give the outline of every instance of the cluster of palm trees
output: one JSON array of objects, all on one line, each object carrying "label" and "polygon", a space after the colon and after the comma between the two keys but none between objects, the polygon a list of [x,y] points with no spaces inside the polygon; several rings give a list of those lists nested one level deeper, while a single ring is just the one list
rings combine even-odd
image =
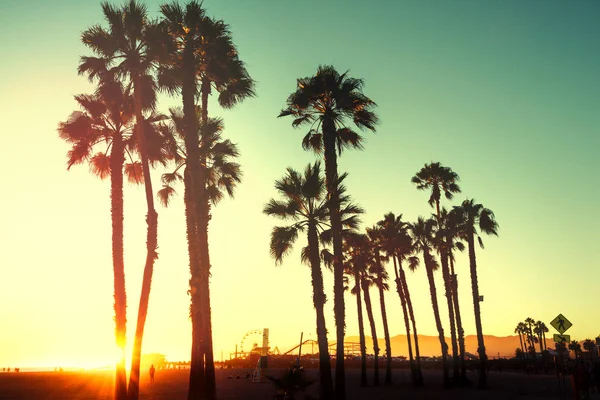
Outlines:
[{"label": "cluster of palm trees", "polygon": [[[81,109],[76,111],[58,126],[59,135],[72,146],[67,155],[68,167],[88,161],[91,171],[102,179],[111,177],[112,250],[113,256],[116,340],[122,356],[116,366],[115,399],[137,399],[139,394],[140,358],[154,263],[158,257],[157,248],[158,217],[155,207],[150,169],[158,165],[173,167],[161,178],[163,186],[158,193],[158,198],[166,207],[175,191],[175,184],[183,181],[187,240],[189,253],[192,336],[191,363],[188,399],[215,398],[215,378],[212,339],[209,281],[210,269],[208,226],[211,216],[211,207],[226,195],[233,196],[236,185],[241,180],[241,170],[235,159],[239,153],[236,145],[223,138],[223,120],[208,117],[209,95],[216,90],[220,106],[229,108],[246,98],[254,96],[254,83],[239,56],[227,23],[208,16],[201,3],[193,0],[182,6],[175,2],[160,6],[161,16],[156,21],[150,18],[144,4],[131,0],[119,7],[103,2],[102,8],[108,27],[95,25],[82,32],[81,41],[92,50],[93,56],[82,56],[78,71],[97,84],[94,93],[74,96]],[[137,321],[129,382],[126,382],[125,360],[126,326],[126,292],[123,253],[123,185],[124,175],[133,183],[144,183],[147,205],[147,251]],[[157,112],[157,94],[159,90],[181,96],[182,108],[170,109],[168,115]]]},{"label": "cluster of palm trees", "polygon": [[593,360],[598,354],[598,349],[595,341],[591,339],[586,339],[583,341],[583,345],[577,341],[573,340],[568,345],[568,349],[574,352],[576,358],[579,358],[583,356],[582,348],[587,351]]},{"label": "cluster of palm trees", "polygon": [[[223,137],[223,120],[208,116],[209,95],[217,91],[219,105],[228,109],[254,94],[254,83],[241,60],[227,24],[208,15],[200,2],[193,0],[182,6],[176,2],[160,6],[161,16],[152,21],[144,4],[131,0],[119,7],[103,2],[102,8],[108,27],[95,25],[82,32],[81,39],[94,55],[81,57],[78,72],[97,85],[93,93],[74,96],[80,108],[58,125],[59,136],[71,145],[67,158],[68,167],[88,162],[91,171],[102,179],[110,177],[116,340],[122,356],[116,367],[115,399],[137,399],[139,394],[140,359],[154,264],[158,256],[158,216],[154,202],[154,195],[167,207],[179,182],[183,183],[187,239],[189,255],[192,334],[191,364],[188,399],[216,397],[210,299],[210,261],[208,231],[212,208],[226,195],[232,196],[241,176],[237,146]],[[450,316],[455,374],[458,378],[460,361],[464,378],[464,341],[459,308],[453,251],[468,245],[482,373],[480,384],[485,385],[485,351],[481,329],[474,240],[481,233],[498,234],[493,212],[470,199],[448,211],[439,205],[442,192],[450,200],[459,191],[457,174],[436,162],[427,165],[412,178],[418,189],[431,189],[430,205],[437,207],[433,217],[408,223],[391,213],[364,234],[359,232],[359,215],[365,211],[351,200],[343,183],[346,174],[338,172],[337,159],[346,148],[362,148],[362,137],[348,122],[362,130],[375,131],[378,121],[374,102],[362,93],[363,82],[329,66],[320,66],[314,76],[298,79],[297,87],[278,116],[293,116],[293,126],[310,125],[302,141],[303,148],[324,156],[324,178],[319,161],[306,167],[302,174],[290,168],[276,186],[284,200],[270,200],[263,212],[295,221],[292,225],[273,229],[270,251],[279,263],[302,231],[307,234],[307,246],[302,249],[302,259],[310,264],[319,342],[322,398],[345,399],[344,340],[345,332],[344,292],[352,280],[359,313],[363,359],[366,351],[362,315],[363,296],[375,346],[375,357],[379,355],[369,287],[378,287],[386,344],[386,383],[391,382],[391,352],[384,297],[388,278],[385,265],[392,259],[397,290],[402,304],[407,335],[413,338],[416,358],[409,347],[414,384],[422,384],[417,329],[403,262],[413,271],[422,255],[430,286],[431,297],[444,360],[448,353],[439,312],[433,274],[440,258]],[[126,314],[127,303],[123,254],[123,184],[125,177],[131,182],[144,184],[147,207],[147,250],[138,312],[129,383],[125,372]],[[337,344],[334,391],[323,308],[326,301],[321,264],[332,268],[334,276],[334,308]],[[159,113],[156,95],[160,90],[181,99],[182,107]],[[150,170],[159,165],[169,169],[161,178],[162,187],[155,195]],[[449,385],[449,372],[444,362],[444,381]],[[366,365],[363,360],[362,382],[366,385]],[[376,366],[374,382],[379,383],[379,372]]]},{"label": "cluster of palm trees", "polygon": [[539,343],[540,354],[546,349],[546,333],[550,331],[542,321],[537,321],[532,318],[528,317],[523,322],[519,322],[513,331],[519,335],[520,345],[516,352],[517,357],[522,358],[531,357],[535,360],[536,354],[535,344]]},{"label": "cluster of palm trees", "polygon": [[[391,383],[391,350],[384,295],[389,277],[385,267],[392,260],[397,291],[401,302],[408,341],[408,349],[414,385],[423,384],[415,318],[403,262],[413,271],[418,267],[422,255],[430,287],[432,306],[439,335],[444,369],[444,382],[447,387],[451,384],[447,362],[448,351],[438,305],[434,273],[441,266],[449,312],[455,382],[466,381],[464,335],[458,302],[458,283],[456,278],[454,252],[466,248],[461,239],[467,243],[469,253],[471,280],[481,368],[479,386],[486,387],[485,349],[481,324],[475,250],[475,239],[483,246],[480,233],[496,235],[498,227],[492,211],[470,199],[449,211],[440,205],[442,193],[448,200],[460,191],[457,174],[437,162],[427,164],[411,179],[420,190],[431,190],[429,203],[437,211],[429,218],[420,217],[415,223],[403,222],[402,215],[386,214],[382,220],[362,233],[358,230],[359,216],[365,211],[351,200],[343,183],[346,173],[338,174],[337,159],[347,147],[362,149],[362,136],[350,126],[373,132],[379,119],[373,110],[376,104],[362,92],[363,81],[338,72],[333,66],[320,66],[315,75],[298,79],[296,91],[290,95],[280,116],[293,116],[293,128],[308,124],[310,128],[302,140],[302,147],[324,157],[325,165],[323,178],[320,161],[310,164],[301,172],[288,168],[284,177],[274,183],[281,199],[271,199],[263,210],[265,214],[291,221],[289,225],[273,227],[269,249],[278,264],[289,252],[301,233],[306,235],[307,243],[301,252],[301,259],[310,266],[320,355],[321,398],[345,399],[344,351],[345,319],[344,290],[351,286],[351,292],[356,295],[360,343],[362,357],[361,384],[367,385],[365,339],[362,309],[363,296],[374,345],[374,384],[379,384],[378,356],[379,350],[369,289],[374,286],[378,288],[386,347],[386,372],[384,382]],[[323,310],[326,299],[323,285],[322,264],[332,269],[334,276],[334,313],[336,326],[335,389],[331,377],[331,366],[327,343],[327,330]],[[414,341],[415,358],[411,336]]]}]

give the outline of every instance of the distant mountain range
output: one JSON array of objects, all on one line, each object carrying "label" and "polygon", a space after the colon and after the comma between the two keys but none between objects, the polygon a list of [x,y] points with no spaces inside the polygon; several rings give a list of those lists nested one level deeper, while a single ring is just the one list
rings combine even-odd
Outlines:
[{"label": "distant mountain range", "polygon": [[[490,335],[484,335],[484,342],[486,349],[486,353],[489,358],[498,357],[514,357],[516,348],[520,348],[519,335],[501,337]],[[419,346],[421,356],[439,356],[441,353],[439,338],[435,336],[419,335]],[[392,356],[403,356],[408,357],[408,351],[406,335],[397,335],[390,338],[392,351]],[[477,335],[467,335],[465,338],[465,351],[473,354],[477,354]],[[371,337],[366,337],[367,354],[373,354],[373,343]],[[385,340],[382,338],[378,340],[381,355],[385,353]],[[359,342],[359,336],[346,336],[345,342]],[[554,343],[552,339],[546,338],[546,343],[548,348],[554,348]],[[445,338],[449,348],[450,355],[452,351],[450,338]],[[536,344],[536,349],[539,353],[539,344]]]}]

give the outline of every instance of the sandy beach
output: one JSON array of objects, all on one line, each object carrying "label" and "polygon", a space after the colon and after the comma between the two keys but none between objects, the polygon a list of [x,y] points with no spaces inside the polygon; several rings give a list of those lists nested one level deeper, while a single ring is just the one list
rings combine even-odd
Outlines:
[{"label": "sandy beach", "polygon": [[[394,383],[390,386],[359,387],[359,370],[351,369],[347,372],[348,400],[367,399],[423,399],[500,400],[513,399],[526,400],[559,399],[557,380],[554,375],[527,375],[522,373],[494,372],[489,374],[490,389],[484,391],[478,390],[474,387],[442,389],[441,374],[437,371],[425,371],[426,386],[422,388],[410,387],[409,370],[393,370]],[[56,400],[60,399],[85,400],[99,399],[108,400],[112,399],[113,374],[110,370],[89,372],[34,372],[4,373],[0,374],[0,400]],[[246,379],[227,379],[231,376],[243,376],[251,370],[235,369],[233,370],[217,370],[218,398],[222,400],[245,399],[251,400],[272,399],[276,391],[272,383],[253,383]],[[146,373],[142,377],[140,395],[141,400],[157,400],[161,399],[184,400],[187,394],[188,370],[157,370],[155,382],[151,383]],[[318,387],[315,382],[306,393],[316,398]],[[317,382],[317,370],[308,370],[306,374]],[[279,376],[284,370],[269,370],[270,375]],[[469,377],[474,380],[477,375],[473,372],[469,372]],[[598,393],[592,393],[592,399],[599,399]],[[369,371],[369,379],[372,383],[372,371]],[[568,398],[572,398],[570,392]]]}]

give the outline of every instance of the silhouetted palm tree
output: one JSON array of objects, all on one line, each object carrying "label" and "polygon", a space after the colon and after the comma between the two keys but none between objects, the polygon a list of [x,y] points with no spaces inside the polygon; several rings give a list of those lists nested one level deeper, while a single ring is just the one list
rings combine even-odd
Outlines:
[{"label": "silhouetted palm tree", "polygon": [[346,256],[344,264],[345,268],[345,272],[349,277],[353,279],[354,284],[351,289],[351,293],[356,296],[358,320],[360,349],[361,355],[361,371],[360,386],[368,386],[366,370],[366,343],[364,329],[364,322],[363,318],[361,292],[362,294],[361,276],[367,267],[368,260],[369,256],[368,251],[368,239],[365,235],[354,232],[349,232],[344,235],[344,252]]},{"label": "silhouetted palm tree", "polygon": [[[324,180],[321,175],[320,163],[316,161],[314,165],[308,165],[302,175],[289,167],[283,179],[276,181],[275,186],[284,200],[270,200],[263,210],[264,214],[275,216],[285,220],[290,220],[294,221],[292,225],[285,227],[278,226],[273,229],[270,244],[271,254],[278,264],[291,250],[300,232],[306,232],[308,245],[301,250],[302,261],[308,263],[311,268],[311,272],[313,291],[313,303],[317,316],[316,320],[320,362],[320,381],[321,399],[331,399],[333,395],[333,387],[324,310],[326,299],[324,291],[319,245],[320,236],[326,234],[330,229],[328,217],[329,213]],[[343,218],[343,225],[348,229],[357,228],[358,222],[357,214],[364,212],[361,208],[351,202],[349,196],[342,196],[343,200],[342,214]],[[339,188],[343,193],[345,189],[343,185]]]},{"label": "silhouetted palm tree", "polygon": [[520,348],[522,353],[525,354],[525,352],[523,342],[524,327],[522,322],[519,322],[515,328],[514,332],[518,334],[519,336],[520,344]]},{"label": "silhouetted palm tree", "polygon": [[534,339],[533,327],[535,323],[534,319],[530,317],[527,317],[524,322],[526,329],[526,333],[528,340],[528,353],[532,355],[531,356],[534,360],[536,357],[535,347],[534,344],[535,344]]},{"label": "silhouetted palm tree", "polygon": [[592,360],[594,360],[595,356],[596,356],[595,352],[596,348],[596,345],[594,341],[590,339],[585,339],[583,343],[583,348],[587,351],[588,351]]},{"label": "silhouetted palm tree", "polygon": [[452,288],[452,297],[457,329],[460,364],[460,380],[462,384],[467,384],[465,354],[465,344],[464,333],[458,295],[458,281],[454,266],[455,261],[454,250],[464,251],[465,247],[463,243],[457,240],[460,238],[461,215],[453,209],[447,213],[447,217],[444,217],[445,223],[445,229],[447,253],[450,265],[450,284]]},{"label": "silhouetted palm tree", "polygon": [[[140,183],[139,164],[131,158],[129,163],[125,163],[125,152],[131,157],[131,148],[127,152],[126,147],[130,143],[133,127],[133,113],[132,100],[128,89],[116,81],[102,83],[94,95],[76,95],[75,99],[83,111],[74,111],[67,121],[59,124],[58,130],[60,137],[72,146],[67,155],[67,169],[84,162],[89,162],[91,172],[103,179],[110,176],[111,187],[112,254],[113,260],[115,326],[116,343],[121,352],[121,357],[116,366],[115,399],[122,400],[126,398],[127,388],[125,364],[126,326],[126,295],[123,250],[123,173],[124,167],[131,182]],[[101,145],[104,149],[92,155],[93,151]]]},{"label": "silhouetted palm tree", "polygon": [[434,277],[434,271],[439,267],[432,252],[434,248],[434,240],[433,236],[434,232],[434,227],[436,223],[434,219],[425,220],[420,216],[415,224],[409,224],[409,229],[415,246],[414,251],[422,254],[429,283],[430,293],[436,326],[438,332],[441,348],[443,368],[443,380],[445,388],[449,386],[449,375],[447,361],[447,357],[448,347],[445,341],[444,333],[440,317]]},{"label": "silhouetted palm tree", "polygon": [[384,292],[390,289],[387,283],[389,276],[385,268],[383,263],[390,259],[384,254],[382,228],[376,225],[371,228],[367,228],[367,234],[370,240],[374,255],[374,262],[371,268],[373,275],[373,283],[377,288],[379,292],[380,307],[382,318],[386,348],[385,352],[386,356],[386,372],[384,382],[386,384],[392,384],[391,366],[392,362],[390,336],[385,303]]},{"label": "silhouetted palm tree", "polygon": [[[423,379],[420,361],[420,352],[418,338],[418,334],[412,304],[405,273],[402,267],[402,261],[409,260],[409,269],[413,269],[418,261],[417,257],[409,257],[413,250],[412,241],[407,232],[408,225],[403,221],[401,213],[397,218],[393,213],[384,214],[384,219],[376,224],[382,228],[382,245],[388,257],[392,256],[395,276],[396,289],[400,298],[403,312],[407,338],[409,361],[411,368],[411,375],[414,385],[419,386],[423,384]],[[411,340],[409,316],[412,324],[415,347],[416,363],[413,357],[412,342]]]},{"label": "silhouetted palm tree", "polygon": [[483,388],[487,387],[486,364],[486,355],[481,321],[479,291],[477,275],[477,267],[475,251],[475,236],[483,249],[483,241],[479,235],[479,231],[486,234],[497,235],[498,225],[491,210],[483,207],[481,204],[476,204],[473,199],[466,200],[457,208],[459,213],[462,214],[463,224],[461,231],[468,244],[470,267],[472,289],[475,318],[478,341],[478,349],[480,364],[479,387]]},{"label": "silhouetted palm tree", "polygon": [[[460,189],[457,183],[459,179],[458,175],[449,168],[443,166],[438,162],[427,164],[410,180],[421,190],[431,190],[431,194],[428,201],[431,206],[435,206],[436,214],[435,214],[438,225],[440,231],[436,241],[436,247],[440,256],[442,267],[442,272],[449,315],[451,338],[453,361],[453,376],[455,383],[459,378],[459,364],[457,338],[455,326],[454,306],[453,297],[457,297],[457,293],[453,293],[450,273],[448,267],[449,250],[446,243],[446,235],[445,233],[447,222],[443,220],[442,211],[440,207],[441,194],[444,193],[445,197],[450,200],[455,193],[460,193]],[[444,212],[444,217],[447,217],[447,212]]]},{"label": "silhouetted palm tree", "polygon": [[373,344],[374,358],[374,385],[378,387],[380,383],[379,374],[379,354],[380,350],[378,344],[377,334],[375,324],[373,313],[372,304],[369,290],[371,286],[374,286],[376,277],[374,274],[373,266],[375,265],[372,243],[366,234],[366,251],[369,253],[367,263],[361,275],[361,285],[364,295],[365,307],[369,322]]},{"label": "silhouetted palm tree", "polygon": [[362,93],[363,80],[349,77],[347,73],[339,74],[333,66],[320,66],[315,76],[298,79],[296,91],[288,97],[286,109],[282,110],[278,117],[294,116],[293,127],[311,123],[311,128],[301,143],[305,149],[312,149],[318,153],[324,152],[327,191],[330,199],[330,216],[332,228],[334,261],[334,311],[336,323],[336,369],[335,390],[337,399],[342,400],[346,399],[345,388],[344,349],[345,322],[342,244],[342,227],[339,212],[339,196],[336,192],[338,177],[336,152],[341,154],[342,149],[347,147],[362,148],[361,144],[362,138],[358,133],[346,126],[345,121],[350,118],[358,128],[374,131],[378,118],[372,110],[376,104]]},{"label": "silhouetted palm tree", "polygon": [[284,200],[280,201],[272,199],[267,204],[263,210],[265,214],[295,221],[292,226],[278,226],[274,228],[271,237],[271,254],[278,263],[282,262],[283,257],[289,253],[300,232],[306,232],[308,244],[303,254],[304,261],[310,262],[313,291],[313,304],[315,308],[317,317],[316,326],[319,350],[320,383],[321,397],[329,399],[333,394],[333,385],[331,377],[331,368],[328,348],[326,324],[324,314],[324,306],[326,299],[320,262],[319,237],[319,230],[323,231],[327,218],[327,214],[324,181],[320,174],[320,163],[316,162],[306,168],[303,175],[289,167],[283,179],[276,181],[275,186]]},{"label": "silhouetted palm tree", "polygon": [[154,263],[157,258],[157,214],[154,207],[154,196],[151,182],[148,138],[144,128],[143,110],[153,108],[156,102],[155,87],[152,71],[159,60],[163,50],[159,40],[161,31],[156,25],[150,22],[147,12],[146,6],[134,0],[130,0],[118,9],[108,3],[102,3],[103,14],[109,25],[108,31],[97,24],[83,32],[81,38],[83,43],[91,49],[98,57],[82,57],[78,70],[79,74],[87,74],[90,80],[94,80],[107,71],[112,75],[128,80],[132,85],[134,101],[134,112],[142,166],[148,211],[146,219],[148,224],[147,241],[147,255],[145,263],[133,352],[128,394],[130,398],[136,400],[139,395],[139,373],[142,341],[148,305]]},{"label": "silhouetted palm tree", "polygon": [[[160,6],[163,17],[162,25],[167,28],[175,49],[170,60],[159,67],[158,82],[172,94],[181,90],[185,120],[190,132],[186,137],[186,147],[193,153],[197,147],[195,100],[200,93],[201,101],[201,123],[205,126],[209,125],[208,112],[208,97],[213,86],[220,93],[219,102],[222,107],[230,108],[247,97],[254,96],[254,83],[249,76],[232,40],[228,25],[221,21],[207,17],[201,3],[190,0],[183,9],[177,2]],[[204,391],[209,398],[215,397],[215,380],[210,303],[210,259],[208,243],[208,225],[210,218],[210,194],[206,192],[208,173],[203,155],[189,154],[194,163],[186,167],[190,186],[194,190],[189,190],[187,220],[194,229],[188,231],[188,240],[196,243],[188,246],[190,253],[190,265],[195,277],[189,283],[197,286],[190,289],[192,296],[193,351],[190,375],[190,396],[194,397]]]},{"label": "silhouetted palm tree", "polygon": [[579,358],[581,354],[581,345],[578,341],[572,340],[568,345],[568,349],[574,352],[576,358]]}]

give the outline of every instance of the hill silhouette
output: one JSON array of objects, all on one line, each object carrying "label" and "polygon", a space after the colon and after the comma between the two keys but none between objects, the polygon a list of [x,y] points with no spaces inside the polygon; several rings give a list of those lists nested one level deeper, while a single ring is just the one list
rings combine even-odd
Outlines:
[{"label": "hill silhouette", "polygon": [[[514,335],[501,337],[490,335],[484,335],[484,341],[488,358],[505,357],[514,357],[516,348],[520,347],[519,335]],[[437,336],[419,335],[419,344],[421,356],[437,356],[441,355],[439,340]],[[392,356],[403,356],[408,357],[408,351],[406,335],[397,335],[390,338],[392,351]],[[477,339],[476,335],[465,335],[465,351],[473,354],[477,354]],[[373,354],[372,338],[367,335],[366,340],[367,354]],[[378,339],[380,349],[380,356],[385,353],[385,339]],[[346,341],[351,342],[359,342],[359,336],[346,336]],[[547,338],[546,341],[548,348],[554,348],[554,342]],[[450,353],[452,352],[450,339],[446,338]],[[539,344],[536,344],[536,350],[539,351]]]}]

